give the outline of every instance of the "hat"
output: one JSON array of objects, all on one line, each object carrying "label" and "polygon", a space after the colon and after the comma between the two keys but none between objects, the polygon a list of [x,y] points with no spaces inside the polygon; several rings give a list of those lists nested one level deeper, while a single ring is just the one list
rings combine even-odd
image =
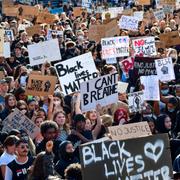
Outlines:
[{"label": "hat", "polygon": [[76,44],[76,43],[70,40],[71,41],[66,42],[65,46],[66,44],[66,48],[72,47],[73,45],[73,48]]},{"label": "hat", "polygon": [[74,122],[75,124],[80,121],[84,121],[84,123],[86,119],[82,114],[78,114],[74,116]]},{"label": "hat", "polygon": [[7,83],[6,79],[1,79],[0,81],[0,85],[1,84]]}]

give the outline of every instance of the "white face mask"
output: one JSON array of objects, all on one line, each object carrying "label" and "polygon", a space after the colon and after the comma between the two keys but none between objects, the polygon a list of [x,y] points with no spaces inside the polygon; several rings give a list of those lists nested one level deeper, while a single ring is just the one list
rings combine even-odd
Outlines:
[{"label": "white face mask", "polygon": [[60,101],[54,101],[54,103],[53,103],[55,106],[60,105]]}]

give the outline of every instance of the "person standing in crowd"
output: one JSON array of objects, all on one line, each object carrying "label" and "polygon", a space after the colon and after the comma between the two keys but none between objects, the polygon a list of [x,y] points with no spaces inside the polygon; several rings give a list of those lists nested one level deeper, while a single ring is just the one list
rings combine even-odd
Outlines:
[{"label": "person standing in crowd", "polygon": [[17,156],[13,161],[8,164],[7,164],[5,176],[5,180],[27,180],[28,170],[31,166],[33,162],[33,158],[32,157],[28,157],[28,149],[29,149],[27,141],[23,139],[19,139],[16,143],[16,146]]}]

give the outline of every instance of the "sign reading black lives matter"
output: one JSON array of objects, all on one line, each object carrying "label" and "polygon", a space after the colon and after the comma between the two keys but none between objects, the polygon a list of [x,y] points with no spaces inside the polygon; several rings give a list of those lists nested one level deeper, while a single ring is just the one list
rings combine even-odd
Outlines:
[{"label": "sign reading black lives matter", "polygon": [[116,73],[114,74],[112,74],[103,76],[90,80],[86,82],[81,83],[80,88],[81,96],[81,100],[82,110],[83,112],[90,111],[90,110],[95,109],[96,105],[99,104],[102,106],[105,106],[110,104],[115,103],[118,101],[118,74]]},{"label": "sign reading black lives matter", "polygon": [[84,82],[97,77],[98,76],[97,72],[92,55],[91,53],[88,53],[81,55],[67,60],[59,63],[55,64],[55,66],[60,82],[63,91],[66,95],[78,91],[80,88],[80,83]]},{"label": "sign reading black lives matter", "polygon": [[94,180],[96,179],[103,180],[151,180],[149,179],[156,180],[154,179],[164,180],[168,180],[172,178],[172,169],[170,153],[170,147],[167,133],[162,135],[150,136],[139,138],[126,140],[116,141],[106,141],[98,143],[87,144],[80,146],[80,155],[82,170],[83,180]]},{"label": "sign reading black lives matter", "polygon": [[8,116],[7,117],[3,122],[3,127],[2,132],[6,132],[9,133],[12,129],[23,130],[33,139],[39,134],[40,130],[38,126],[36,126],[36,124],[31,120],[23,114],[22,113],[20,110],[16,109],[15,108],[14,112],[13,112]]},{"label": "sign reading black lives matter", "polygon": [[138,91],[140,92],[129,93],[128,96],[128,101],[129,109],[130,113],[132,113],[136,112],[141,111],[145,108],[144,103],[144,98],[143,91]]}]

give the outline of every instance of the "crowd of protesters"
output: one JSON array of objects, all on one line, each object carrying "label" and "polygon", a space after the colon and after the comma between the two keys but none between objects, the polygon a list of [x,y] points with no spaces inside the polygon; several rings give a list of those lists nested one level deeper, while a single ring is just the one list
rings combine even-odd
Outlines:
[{"label": "crowd of protesters", "polygon": [[[127,95],[130,92],[135,92],[141,90],[141,85],[139,81],[134,81],[131,70],[125,75],[117,63],[109,65],[102,57],[100,42],[89,40],[89,26],[97,24],[103,24],[101,17],[94,11],[91,13],[82,13],[80,17],[75,17],[73,13],[73,6],[68,4],[64,6],[64,12],[59,15],[57,20],[52,24],[41,24],[42,29],[40,34],[34,34],[31,38],[22,27],[34,26],[34,22],[14,17],[1,16],[1,28],[13,30],[15,39],[11,43],[11,58],[0,57],[0,71],[4,73],[4,78],[0,80],[0,110],[1,128],[3,128],[3,121],[17,108],[40,128],[40,132],[35,139],[31,139],[29,135],[21,129],[12,129],[9,133],[1,132],[0,137],[1,148],[0,167],[1,179],[10,180],[23,180],[27,179],[32,180],[69,179],[82,180],[79,152],[78,148],[81,144],[105,137],[109,137],[107,129],[110,126],[147,121],[153,134],[168,133],[171,147],[171,153],[173,169],[177,175],[180,171],[180,111],[179,107],[180,99],[180,44],[169,48],[157,48],[158,53],[157,57],[171,57],[174,65],[175,80],[168,82],[160,82],[160,101],[146,101],[143,112],[130,113],[128,108]],[[53,95],[46,96],[30,96],[25,93],[28,77],[31,71],[39,71],[42,75],[47,75],[57,76],[54,66],[55,62],[34,66],[30,66],[27,47],[28,45],[46,41],[48,27],[49,29],[63,31],[62,35],[52,34],[53,38],[58,38],[62,61],[63,61],[91,51],[97,70],[100,75],[110,74],[117,71],[119,75],[119,81],[127,82],[129,84],[126,93],[119,93],[118,102],[105,107],[98,106],[87,113],[81,113],[80,92],[74,93],[70,95],[64,95],[61,90],[58,80]],[[129,31],[121,29],[116,36],[122,35],[126,35],[130,37],[155,36],[156,42],[160,41],[159,35],[173,31],[180,31],[180,10],[176,10],[168,16],[170,17],[160,21],[148,22],[142,21],[139,26],[139,31]],[[141,10],[143,6],[131,4],[133,11]],[[142,10],[149,11],[150,6],[148,6]],[[117,20],[118,21],[121,15],[118,15]]]}]

